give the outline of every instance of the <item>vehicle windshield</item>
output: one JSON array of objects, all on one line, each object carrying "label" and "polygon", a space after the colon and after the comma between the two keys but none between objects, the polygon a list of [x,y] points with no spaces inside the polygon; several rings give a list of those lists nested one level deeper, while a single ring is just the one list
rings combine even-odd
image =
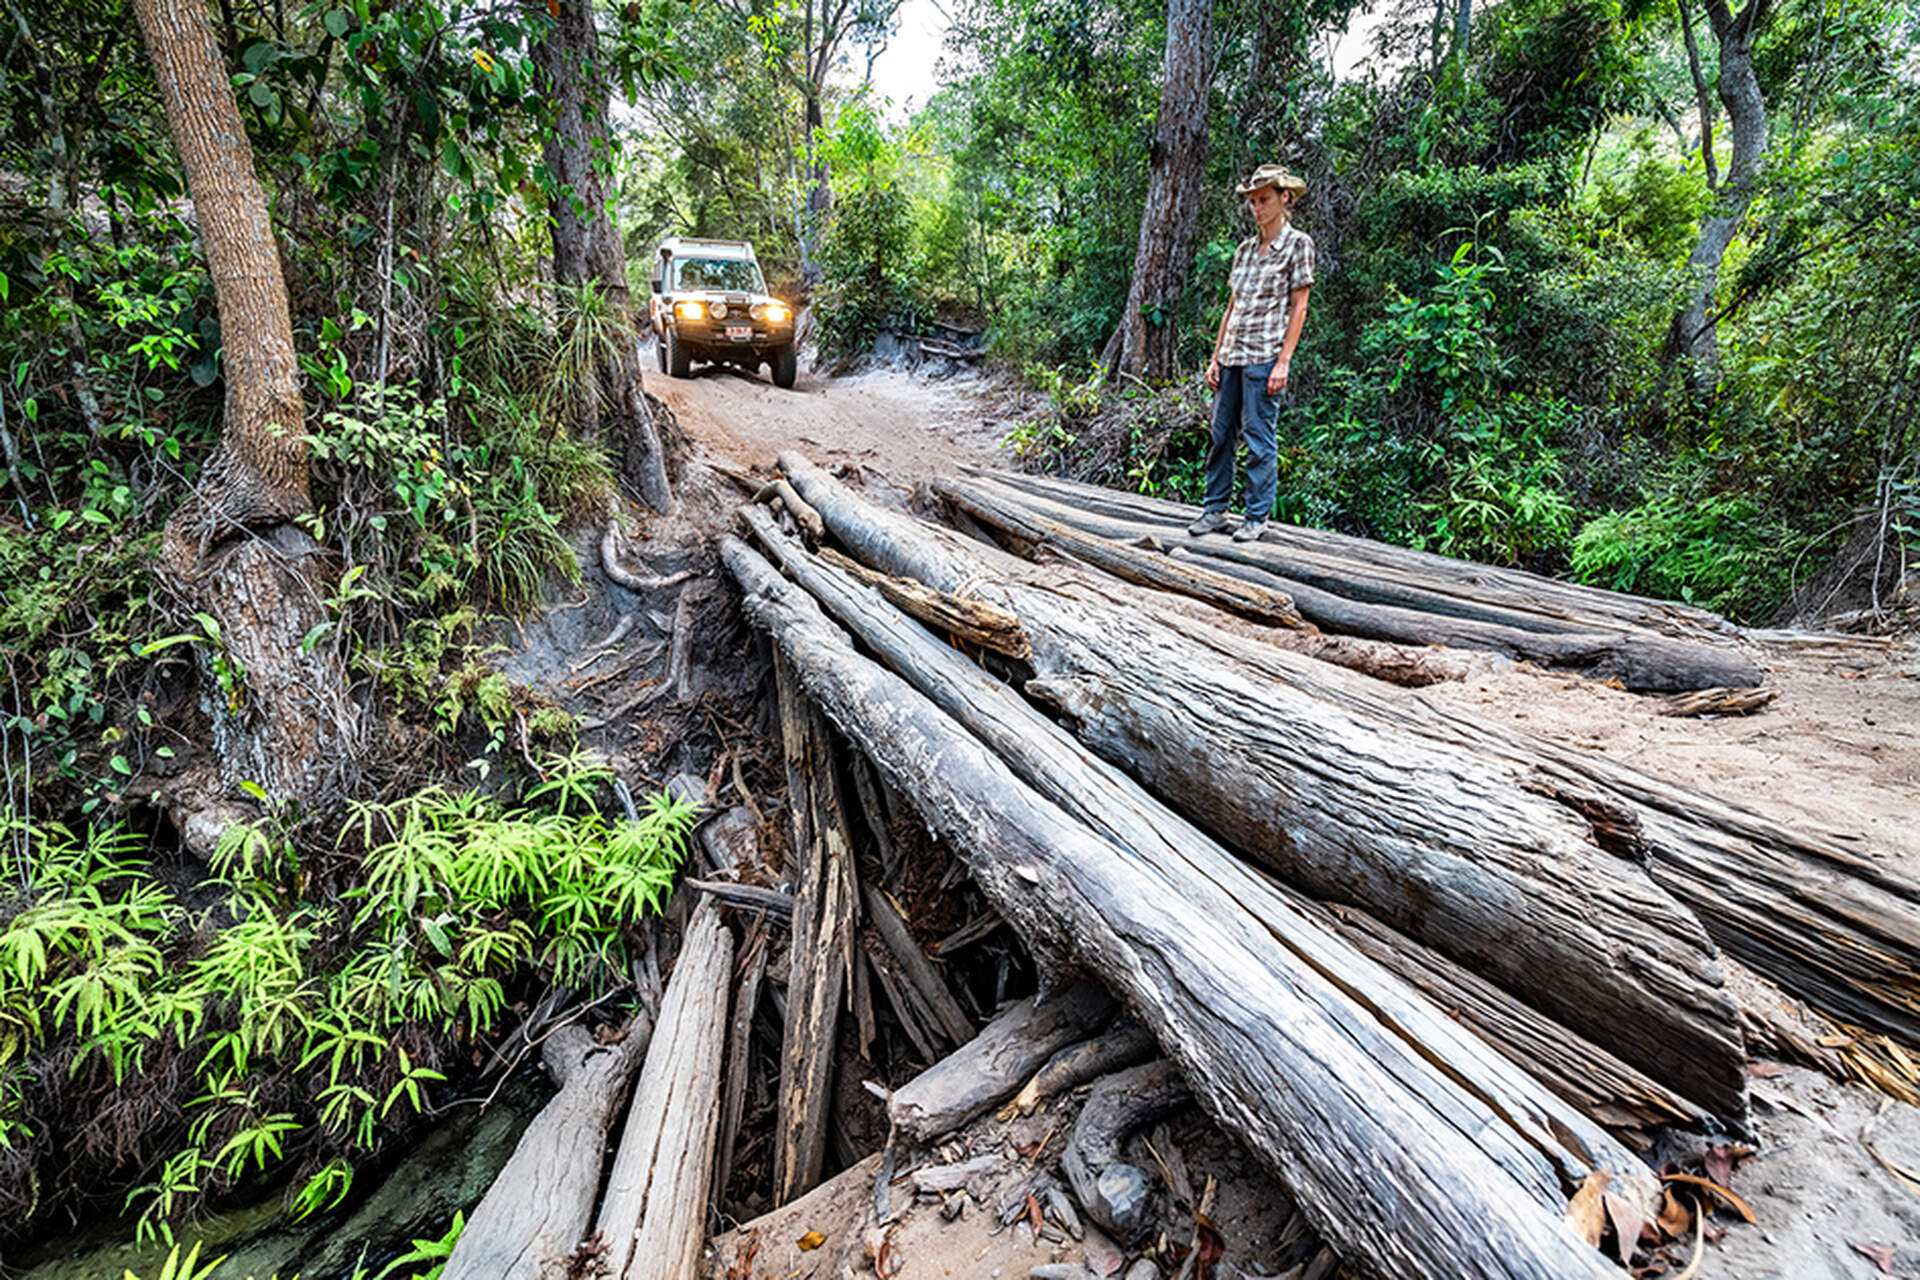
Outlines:
[{"label": "vehicle windshield", "polygon": [[677,290],[723,290],[762,293],[766,288],[757,263],[749,260],[729,259],[676,258],[673,262],[673,288]]}]

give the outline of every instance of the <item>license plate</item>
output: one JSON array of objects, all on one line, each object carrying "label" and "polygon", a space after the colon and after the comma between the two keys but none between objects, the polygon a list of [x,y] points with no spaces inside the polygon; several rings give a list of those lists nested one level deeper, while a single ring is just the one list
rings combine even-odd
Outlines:
[{"label": "license plate", "polygon": [[740,341],[747,341],[751,339],[751,325],[727,325],[726,330],[726,335],[729,340]]}]

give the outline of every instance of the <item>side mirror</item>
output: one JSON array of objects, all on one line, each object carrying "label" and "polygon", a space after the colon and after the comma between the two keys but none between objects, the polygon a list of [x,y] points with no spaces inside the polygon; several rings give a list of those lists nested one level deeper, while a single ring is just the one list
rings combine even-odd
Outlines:
[{"label": "side mirror", "polygon": [[657,295],[663,293],[663,283],[661,278],[657,276],[651,279],[651,292]]}]

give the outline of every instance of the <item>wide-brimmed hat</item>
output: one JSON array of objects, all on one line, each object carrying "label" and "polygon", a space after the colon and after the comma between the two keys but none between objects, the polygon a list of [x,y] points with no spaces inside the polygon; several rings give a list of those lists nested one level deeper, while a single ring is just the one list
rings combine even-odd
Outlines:
[{"label": "wide-brimmed hat", "polygon": [[1269,164],[1260,166],[1241,184],[1236,187],[1236,193],[1243,196],[1262,188],[1286,188],[1302,194],[1307,190],[1307,182],[1281,165]]}]

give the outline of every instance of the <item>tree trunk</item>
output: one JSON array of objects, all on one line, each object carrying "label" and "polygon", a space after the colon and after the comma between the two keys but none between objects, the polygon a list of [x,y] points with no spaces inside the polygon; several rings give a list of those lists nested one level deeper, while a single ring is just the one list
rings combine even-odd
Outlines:
[{"label": "tree trunk", "polygon": [[[631,454],[638,496],[653,510],[665,513],[673,505],[662,438],[644,392],[638,346],[639,332],[628,279],[625,249],[612,215],[605,182],[594,164],[594,141],[609,138],[609,83],[601,57],[592,5],[584,0],[554,0],[553,21],[534,48],[535,60],[554,103],[555,119],[543,138],[543,158],[555,187],[549,201],[555,282],[565,285],[593,284],[603,298],[615,348],[600,355],[594,377],[572,391],[575,435],[598,443],[611,431],[610,452]],[[569,323],[563,307],[556,312],[557,324]]]},{"label": "tree trunk", "polygon": [[[1179,1064],[1203,1105],[1282,1174],[1317,1229],[1371,1275],[1399,1280],[1535,1280],[1616,1277],[1617,1270],[1562,1222],[1568,1195],[1598,1163],[1646,1189],[1646,1171],[1623,1149],[1439,1013],[1350,952],[1336,960],[1323,933],[1295,917],[1281,923],[1275,898],[1228,858],[1197,864],[1163,844],[1150,851],[1098,834],[1031,790],[1002,760],[903,681],[862,657],[811,601],[742,544],[728,537],[721,555],[746,592],[748,615],[772,635],[812,698],[968,863],[985,892],[1042,956],[1068,957],[1109,981]],[[1359,981],[1388,1002],[1371,1006],[1350,995]]]},{"label": "tree trunk", "polygon": [[1704,217],[1689,262],[1694,288],[1671,325],[1666,346],[1669,359],[1685,359],[1689,395],[1698,402],[1712,395],[1718,380],[1717,316],[1713,307],[1720,265],[1755,196],[1768,139],[1766,108],[1753,60],[1753,41],[1770,14],[1770,0],[1752,0],[1735,16],[1724,0],[1706,0],[1706,12],[1719,45],[1719,96],[1728,114],[1733,149],[1726,181],[1719,190],[1715,208]]},{"label": "tree trunk", "polygon": [[291,521],[311,510],[305,425],[286,291],[267,206],[229,78],[200,0],[137,0],[135,7],[187,183],[215,291],[225,354],[225,400],[221,443],[193,495],[176,510],[165,528],[160,567],[221,629],[208,643],[220,653],[206,660],[208,699],[223,780],[231,787],[250,782],[275,799],[317,802],[336,790],[358,755],[362,717],[349,699],[337,647],[324,642],[303,653],[303,640],[328,617],[323,603],[330,574],[316,544]]},{"label": "tree trunk", "polygon": [[[703,1242],[720,1109],[720,1080],[731,985],[732,938],[712,906],[703,906],[688,925],[629,1112],[596,1226],[606,1247],[606,1275],[612,1280],[695,1280]],[[586,1154],[597,1166],[599,1147]]]},{"label": "tree trunk", "polygon": [[643,1013],[630,1025],[620,1043],[609,1050],[576,1024],[560,1028],[543,1046],[542,1057],[560,1089],[523,1133],[513,1153],[468,1222],[442,1272],[442,1280],[525,1280],[566,1275],[568,1258],[587,1232],[600,1179],[599,1159],[581,1157],[600,1150],[625,1098],[630,1077],[646,1053],[651,1029]]},{"label": "tree trunk", "polygon": [[[1047,590],[999,580],[957,555],[939,555],[911,521],[882,517],[804,460],[788,454],[781,466],[844,542],[887,571],[902,572],[908,554],[943,587],[968,579],[1019,615],[1033,650],[1034,679],[1026,689],[1065,712],[1083,741],[1228,844],[1316,896],[1358,905],[1438,949],[1732,1123],[1745,1121],[1745,1072],[1737,1011],[1722,989],[1714,949],[1698,921],[1655,886],[1641,867],[1610,849],[1597,822],[1572,798],[1541,789],[1524,770],[1407,735],[1390,721],[1391,708],[1334,669],[1270,649],[1259,676],[1184,634],[1067,588]],[[851,522],[862,515],[880,536],[855,531]]]},{"label": "tree trunk", "polygon": [[1211,84],[1213,0],[1168,0],[1162,92],[1131,285],[1121,321],[1102,358],[1108,367],[1137,377],[1170,378],[1177,373],[1179,327],[1177,313],[1191,267],[1192,248],[1207,157],[1207,117]]}]

